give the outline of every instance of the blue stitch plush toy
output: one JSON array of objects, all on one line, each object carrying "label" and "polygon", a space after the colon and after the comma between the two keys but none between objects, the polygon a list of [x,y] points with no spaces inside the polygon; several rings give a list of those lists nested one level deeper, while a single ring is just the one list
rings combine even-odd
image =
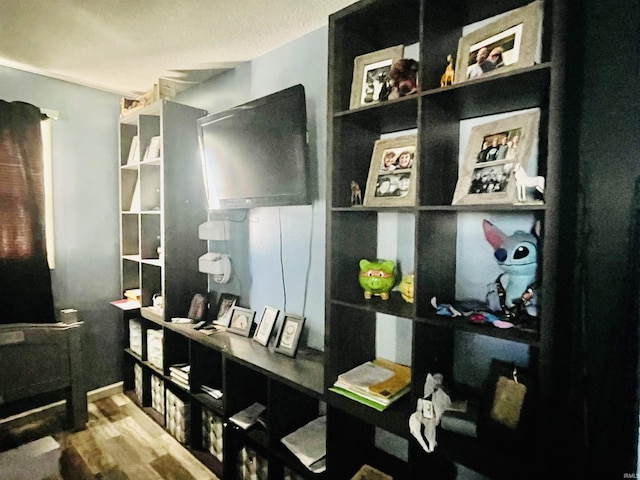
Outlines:
[{"label": "blue stitch plush toy", "polygon": [[526,312],[532,316],[537,316],[535,297],[535,286],[537,269],[538,229],[540,224],[536,224],[536,234],[519,230],[508,236],[487,220],[483,220],[483,228],[485,237],[494,250],[494,256],[498,264],[504,273],[498,276],[494,285],[498,296],[488,296],[490,306],[493,310],[505,312],[513,311],[514,306],[526,307]]}]

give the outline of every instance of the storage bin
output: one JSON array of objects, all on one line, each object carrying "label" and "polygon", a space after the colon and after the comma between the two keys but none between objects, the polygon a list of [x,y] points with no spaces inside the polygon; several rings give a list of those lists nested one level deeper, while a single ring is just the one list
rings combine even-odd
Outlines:
[{"label": "storage bin", "polygon": [[166,428],[172,436],[182,443],[188,443],[190,438],[189,434],[190,416],[190,405],[182,400],[176,395],[168,389],[165,391],[166,407]]},{"label": "storage bin", "polygon": [[129,345],[131,350],[137,355],[142,356],[142,327],[140,321],[135,319],[129,319]]},{"label": "storage bin", "polygon": [[139,403],[142,405],[143,403],[143,373],[141,365],[136,363],[134,366],[134,387],[135,393]]},{"label": "storage bin", "polygon": [[240,480],[268,480],[268,461],[264,458],[256,453],[253,449],[245,446],[240,451],[238,455],[237,474],[237,478]]},{"label": "storage bin", "polygon": [[149,329],[147,332],[147,361],[162,371],[163,368],[163,330]]},{"label": "storage bin", "polygon": [[164,384],[163,380],[155,375],[151,375],[151,392],[152,408],[158,412],[164,415],[165,411],[165,391]]},{"label": "storage bin", "polygon": [[223,435],[224,427],[222,419],[207,409],[202,409],[202,447],[217,458],[221,463],[223,460]]}]

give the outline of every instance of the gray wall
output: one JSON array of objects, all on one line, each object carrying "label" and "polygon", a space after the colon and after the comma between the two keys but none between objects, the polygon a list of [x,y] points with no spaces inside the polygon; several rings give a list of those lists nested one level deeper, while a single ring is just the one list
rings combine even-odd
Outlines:
[{"label": "gray wall", "polygon": [[119,96],[53,79],[0,66],[0,98],[7,101],[24,101],[42,108],[58,110],[60,117],[52,126],[54,207],[56,268],[51,272],[56,314],[63,308],[76,308],[85,324],[83,336],[85,377],[88,389],[92,389],[119,381],[121,377],[120,330],[117,311],[108,302],[120,297],[119,284],[117,129],[119,113]]}]

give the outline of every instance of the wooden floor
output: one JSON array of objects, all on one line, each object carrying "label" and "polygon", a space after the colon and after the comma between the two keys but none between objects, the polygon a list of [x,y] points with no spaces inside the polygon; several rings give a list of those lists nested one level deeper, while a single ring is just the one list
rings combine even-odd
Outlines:
[{"label": "wooden floor", "polygon": [[32,440],[33,432],[40,428],[47,435],[52,435],[62,447],[60,463],[60,480],[82,480],[86,479],[123,480],[217,480],[216,476],[205,467],[168,433],[136,406],[122,393],[89,404],[89,420],[86,431],[69,432],[56,428],[56,422],[36,427],[27,425],[12,434],[13,439]]}]

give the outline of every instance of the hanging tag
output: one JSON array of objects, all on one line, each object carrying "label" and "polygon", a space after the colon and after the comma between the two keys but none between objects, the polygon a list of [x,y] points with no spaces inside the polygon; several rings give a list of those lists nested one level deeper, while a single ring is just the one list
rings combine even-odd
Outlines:
[{"label": "hanging tag", "polygon": [[431,400],[424,400],[423,402],[422,409],[422,413],[424,418],[431,419],[434,417],[434,411],[433,404]]},{"label": "hanging tag", "polygon": [[524,384],[517,382],[517,376],[514,369],[514,379],[510,379],[504,376],[500,376],[496,385],[496,389],[492,409],[490,414],[492,419],[512,429],[517,428],[519,421],[522,407],[527,388]]}]

